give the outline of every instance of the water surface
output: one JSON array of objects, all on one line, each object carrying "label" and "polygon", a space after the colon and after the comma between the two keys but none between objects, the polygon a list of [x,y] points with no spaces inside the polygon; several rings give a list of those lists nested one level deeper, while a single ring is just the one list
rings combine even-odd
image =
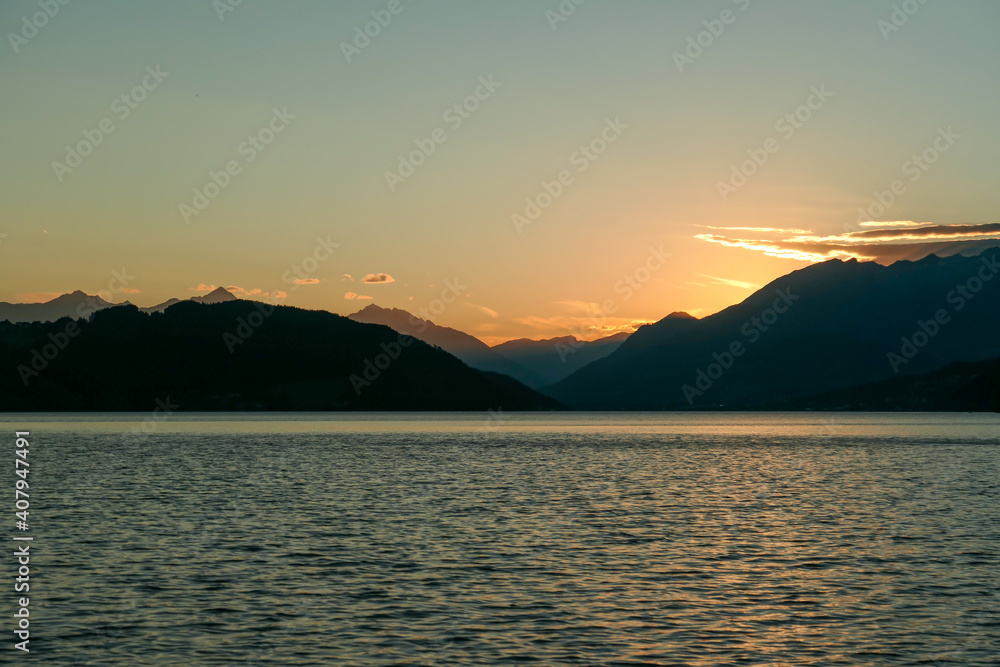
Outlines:
[{"label": "water surface", "polygon": [[150,415],[2,415],[9,430],[32,430],[33,640],[29,663],[109,665],[934,665],[996,665],[1000,660],[1000,415],[721,414],[176,415],[159,422]]}]

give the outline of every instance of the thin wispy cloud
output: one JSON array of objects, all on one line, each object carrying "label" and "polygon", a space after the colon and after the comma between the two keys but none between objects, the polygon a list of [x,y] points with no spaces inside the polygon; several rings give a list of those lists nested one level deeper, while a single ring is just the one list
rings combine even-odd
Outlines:
[{"label": "thin wispy cloud", "polygon": [[811,234],[812,230],[796,229],[785,229],[770,227],[725,227],[706,225],[696,225],[696,226],[708,229],[730,231],[744,231],[766,233],[771,233],[775,232],[782,233]]},{"label": "thin wispy cloud", "polygon": [[468,307],[483,313],[492,318],[496,319],[500,317],[499,313],[496,311],[487,307],[477,304],[468,302],[464,302],[464,305]]},{"label": "thin wispy cloud", "polygon": [[353,292],[348,292],[343,296],[347,300],[372,300],[373,297],[365,295],[358,294]]},{"label": "thin wispy cloud", "polygon": [[583,314],[596,313],[601,312],[601,307],[599,303],[575,300],[561,300],[554,303],[561,306],[562,306],[570,312]]},{"label": "thin wispy cloud", "polygon": [[755,290],[760,288],[761,286],[753,283],[731,279],[717,277],[705,274],[697,274],[703,277],[712,280],[711,284],[734,287],[742,289],[750,289]]},{"label": "thin wispy cloud", "polygon": [[573,335],[581,339],[595,339],[623,332],[632,333],[644,324],[652,324],[654,320],[607,317],[583,316],[554,316],[550,317],[530,316],[514,319],[515,322],[543,332],[549,336],[556,336]]},{"label": "thin wispy cloud", "polygon": [[321,283],[320,279],[314,278],[308,278],[304,279],[297,279],[293,282],[297,285],[313,285]]},{"label": "thin wispy cloud", "polygon": [[64,293],[56,292],[24,292],[13,294],[14,302],[19,303],[42,303],[50,301],[62,295]]},{"label": "thin wispy cloud", "polygon": [[820,262],[832,259],[871,261],[887,264],[900,260],[919,260],[931,254],[946,256],[958,254],[975,254],[985,249],[1000,246],[1000,223],[978,223],[946,225],[908,221],[893,221],[888,223],[866,222],[860,224],[864,229],[853,227],[848,231],[834,235],[820,235],[795,229],[782,230],[774,229],[771,233],[779,238],[762,238],[759,233],[747,234],[740,228],[726,228],[731,234],[697,234],[696,238],[712,243],[760,252],[768,256],[812,262]]},{"label": "thin wispy cloud", "polygon": [[858,223],[860,227],[883,227],[887,228],[896,227],[916,227],[928,225],[932,225],[935,223],[908,221],[866,221]]}]

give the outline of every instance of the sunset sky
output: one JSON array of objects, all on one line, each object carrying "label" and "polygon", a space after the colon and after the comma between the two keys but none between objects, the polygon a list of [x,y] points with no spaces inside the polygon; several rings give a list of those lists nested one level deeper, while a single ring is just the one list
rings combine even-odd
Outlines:
[{"label": "sunset sky", "polygon": [[[4,190],[0,245],[0,301],[42,300],[73,290],[115,290],[113,300],[146,305],[201,294],[216,285],[233,286],[244,295],[346,314],[372,303],[420,312],[451,290],[460,294],[433,318],[494,343],[507,338],[607,334],[681,310],[703,317],[743,299],[758,287],[811,261],[851,256],[885,262],[1000,243],[996,160],[1000,153],[999,4],[990,0],[939,2],[872,0],[715,0],[708,2],[524,0],[416,0],[309,3],[246,0],[234,7],[224,0],[69,2],[34,30],[38,1],[0,3],[2,110],[0,172]],[[599,312],[610,299],[615,314]]]}]

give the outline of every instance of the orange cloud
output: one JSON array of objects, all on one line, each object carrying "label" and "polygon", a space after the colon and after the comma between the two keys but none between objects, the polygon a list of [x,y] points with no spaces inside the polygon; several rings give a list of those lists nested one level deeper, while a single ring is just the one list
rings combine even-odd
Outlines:
[{"label": "orange cloud", "polygon": [[[271,297],[271,291],[265,291],[259,288],[247,289],[234,285],[229,285],[224,288],[238,298],[265,297]],[[196,287],[187,288],[191,291],[202,292],[207,293],[218,289],[219,285],[201,283]],[[279,294],[284,294],[284,292],[274,292],[274,298],[285,298],[276,296]]]},{"label": "orange cloud", "polygon": [[362,295],[352,292],[348,292],[343,296],[347,300],[371,300],[374,298],[366,295]]},{"label": "orange cloud", "polygon": [[[900,260],[918,260],[931,254],[946,256],[958,254],[975,254],[985,249],[1000,245],[1000,223],[987,223],[944,225],[906,221],[893,221],[888,223],[864,222],[860,226],[874,228],[861,230],[852,226],[842,234],[826,236],[816,235],[811,232],[804,234],[799,230],[773,230],[769,233],[783,238],[767,239],[739,234],[698,234],[695,238],[717,244],[757,251],[769,256],[812,262],[820,262],[835,258],[871,261],[887,264]],[[743,232],[743,228],[729,228],[729,230]]]},{"label": "orange cloud", "polygon": [[[761,286],[756,284],[737,280],[716,277],[705,274],[697,274],[712,280],[711,284],[734,287],[743,289],[758,290]],[[697,283],[692,283],[701,286],[705,286]]]},{"label": "orange cloud", "polygon": [[50,301],[62,295],[64,293],[56,292],[30,292],[26,293],[17,293],[13,295],[13,297],[17,303],[42,303]]},{"label": "orange cloud", "polygon": [[546,337],[552,337],[566,335],[575,335],[578,339],[591,340],[604,337],[622,332],[632,333],[642,325],[654,323],[654,320],[604,317],[595,315],[589,317],[567,316],[542,317],[534,316],[514,319],[518,323],[542,331]]},{"label": "orange cloud", "polygon": [[304,279],[295,279],[294,282],[297,285],[310,285],[319,284],[321,281],[315,278],[308,278]]},{"label": "orange cloud", "polygon": [[395,282],[395,279],[391,275],[384,273],[379,273],[375,274],[367,274],[361,281],[362,283],[373,284],[386,284]]},{"label": "orange cloud", "polygon": [[494,319],[496,319],[500,317],[498,312],[492,309],[476,304],[468,302],[463,302],[465,306],[475,309],[481,312]]}]

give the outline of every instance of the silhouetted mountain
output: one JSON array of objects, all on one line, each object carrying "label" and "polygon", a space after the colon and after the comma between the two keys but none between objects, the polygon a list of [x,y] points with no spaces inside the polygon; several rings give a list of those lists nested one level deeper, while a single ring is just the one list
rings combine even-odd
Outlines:
[{"label": "silhouetted mountain", "polygon": [[479,370],[501,373],[511,376],[528,386],[535,388],[548,384],[542,376],[523,366],[499,354],[477,338],[453,328],[439,326],[430,321],[419,318],[404,310],[382,308],[372,304],[359,311],[347,316],[354,321],[387,326],[397,331],[417,338],[431,345],[435,345],[457,357],[470,366]]},{"label": "silhouetted mountain", "polygon": [[207,295],[191,297],[190,300],[196,303],[207,304],[212,304],[238,300],[236,296],[235,296],[224,287],[218,287]]},{"label": "silhouetted mountain", "polygon": [[624,332],[593,341],[580,341],[574,336],[566,336],[543,340],[517,339],[494,346],[492,350],[520,366],[527,368],[540,377],[544,385],[554,384],[595,360],[606,357],[618,348],[628,337],[628,333]]},{"label": "silhouetted mountain", "polygon": [[[237,300],[237,297],[223,287],[218,287],[207,295],[192,297],[187,300],[197,303],[207,304],[220,303]],[[139,310],[145,313],[162,312],[174,305],[182,301],[176,298],[172,298],[164,302],[151,307],[141,308]]]},{"label": "silhouetted mountain", "polygon": [[975,362],[956,362],[936,371],[915,376],[898,377],[876,383],[843,389],[769,406],[778,410],[865,411],[913,411],[936,412],[959,411],[1000,412],[1000,360]]},{"label": "silhouetted mountain", "polygon": [[86,318],[95,311],[110,307],[115,305],[97,296],[90,296],[81,291],[74,291],[43,303],[16,303],[0,302],[0,321],[17,322],[51,322],[64,317],[79,318]]},{"label": "silhouetted mountain", "polygon": [[132,305],[100,310],[88,322],[65,319],[51,323],[21,324],[0,323],[0,366],[9,370],[0,376],[0,411],[152,411],[158,399],[188,410],[424,410],[551,409],[558,404],[508,378],[500,378],[474,370],[451,355],[417,340],[404,339],[387,327],[360,323],[322,311],[310,311],[237,300],[209,305],[183,301],[162,313],[144,314]]},{"label": "silhouetted mountain", "polygon": [[139,310],[144,313],[162,312],[174,305],[181,302],[181,300],[176,298],[172,298],[164,302],[150,307],[140,307]]},{"label": "silhouetted mountain", "polygon": [[902,376],[927,373],[958,361],[978,361],[1000,357],[1000,251],[993,249],[974,257],[951,256],[943,259],[932,255],[917,262],[901,261],[887,267],[871,262],[833,260],[798,270],[769,284],[741,303],[704,319],[667,318],[638,330],[612,354],[589,365],[545,391],[568,405],[593,409],[753,408]]}]

